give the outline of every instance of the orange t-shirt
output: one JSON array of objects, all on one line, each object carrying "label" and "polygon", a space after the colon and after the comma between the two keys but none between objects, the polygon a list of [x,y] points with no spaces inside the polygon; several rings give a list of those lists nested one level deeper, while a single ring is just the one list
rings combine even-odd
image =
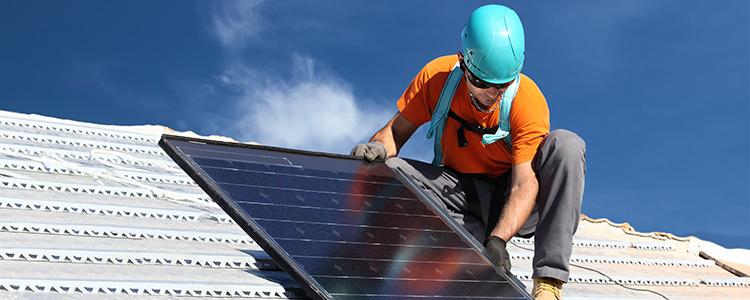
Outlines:
[{"label": "orange t-shirt", "polygon": [[[451,117],[447,118],[442,139],[443,164],[461,173],[483,174],[489,176],[499,176],[509,171],[512,165],[531,161],[544,137],[550,132],[549,111],[545,98],[535,83],[527,75],[521,74],[521,83],[516,96],[513,101],[509,117],[512,137],[512,151],[508,150],[503,140],[486,145],[482,144],[480,134],[465,130],[468,145],[462,148],[458,146],[457,133],[460,123]],[[449,55],[435,59],[427,64],[416,76],[400,98],[397,103],[400,114],[413,125],[418,126],[430,121],[442,90],[453,67],[458,61],[458,55]],[[488,113],[479,112],[471,103],[468,93],[466,77],[464,76],[456,89],[450,109],[467,122],[488,128],[498,125],[498,110]]]}]

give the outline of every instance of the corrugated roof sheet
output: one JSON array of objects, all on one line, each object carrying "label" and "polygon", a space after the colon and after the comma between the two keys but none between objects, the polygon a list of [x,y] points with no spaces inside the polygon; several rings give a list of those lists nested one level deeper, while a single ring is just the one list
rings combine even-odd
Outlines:
[{"label": "corrugated roof sheet", "polygon": [[[305,298],[298,286],[193,183],[156,145],[160,133],[175,133],[162,126],[108,126],[0,111],[0,298],[37,299],[98,299],[102,298],[127,299],[149,295],[151,300],[183,296],[207,298],[241,297],[246,298]],[[617,282],[636,288],[653,290],[673,299],[750,299],[750,279],[736,275],[699,256],[700,251],[709,251],[714,258],[727,258],[741,269],[750,259],[747,250],[730,251],[694,238],[680,238],[664,233],[642,234],[626,224],[616,224],[607,220],[584,217],[574,241],[573,263],[587,269],[572,267],[571,282],[564,287],[565,299],[662,299],[653,293],[625,289],[590,268],[603,272]],[[509,247],[513,263],[513,271],[529,288],[533,240],[514,239]]]}]

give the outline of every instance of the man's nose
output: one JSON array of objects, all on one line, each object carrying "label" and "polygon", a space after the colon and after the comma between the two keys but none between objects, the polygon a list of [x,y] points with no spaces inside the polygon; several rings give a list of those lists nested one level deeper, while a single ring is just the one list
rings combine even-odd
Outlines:
[{"label": "man's nose", "polygon": [[500,88],[494,87],[490,87],[490,88],[483,90],[485,91],[484,95],[488,97],[495,98],[504,93],[507,89],[506,87]]},{"label": "man's nose", "polygon": [[487,90],[490,90],[488,91],[494,94],[497,93],[501,93],[505,92],[506,89],[507,91],[507,87],[491,87]]}]

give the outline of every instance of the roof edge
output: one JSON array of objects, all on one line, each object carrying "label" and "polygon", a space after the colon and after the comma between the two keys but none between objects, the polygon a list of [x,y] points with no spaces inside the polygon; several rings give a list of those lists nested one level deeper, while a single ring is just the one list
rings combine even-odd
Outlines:
[{"label": "roof edge", "polygon": [[709,259],[715,261],[718,266],[739,277],[746,277],[750,272],[750,249],[734,248],[736,249],[729,249],[710,241],[703,240],[694,236],[683,237],[665,232],[640,232],[627,222],[623,223],[616,223],[606,218],[592,218],[585,214],[581,214],[581,220],[591,223],[604,223],[612,227],[619,228],[627,235],[650,238],[664,241],[669,240],[688,243],[688,251],[700,256],[705,259]]}]

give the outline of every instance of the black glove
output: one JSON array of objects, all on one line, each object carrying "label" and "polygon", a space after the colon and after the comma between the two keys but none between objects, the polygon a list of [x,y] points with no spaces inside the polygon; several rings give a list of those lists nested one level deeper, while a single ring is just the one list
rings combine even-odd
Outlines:
[{"label": "black glove", "polygon": [[496,236],[489,236],[484,243],[485,248],[485,252],[495,265],[499,267],[504,273],[509,273],[511,268],[510,256],[506,248],[506,241]]},{"label": "black glove", "polygon": [[356,145],[351,151],[351,155],[359,158],[363,158],[369,161],[373,161],[379,159],[383,160],[387,157],[387,152],[384,145],[380,143],[376,142],[368,142],[370,143]]}]

